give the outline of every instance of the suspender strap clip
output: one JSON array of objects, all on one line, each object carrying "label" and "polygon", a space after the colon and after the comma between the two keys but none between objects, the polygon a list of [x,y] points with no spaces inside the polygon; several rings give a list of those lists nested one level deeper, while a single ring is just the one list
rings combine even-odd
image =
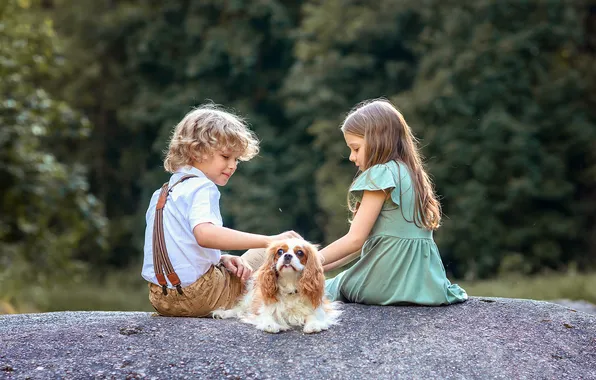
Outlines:
[{"label": "suspender strap clip", "polygon": [[167,295],[167,283],[164,275],[162,274],[164,273],[159,273],[158,274],[157,269],[155,269],[156,273],[156,277],[160,286],[162,287],[162,291],[164,295]]},{"label": "suspender strap clip", "polygon": [[175,272],[173,272],[166,275],[171,284],[176,287],[177,290],[180,295],[184,294],[183,293],[181,286],[181,282],[178,276]]}]

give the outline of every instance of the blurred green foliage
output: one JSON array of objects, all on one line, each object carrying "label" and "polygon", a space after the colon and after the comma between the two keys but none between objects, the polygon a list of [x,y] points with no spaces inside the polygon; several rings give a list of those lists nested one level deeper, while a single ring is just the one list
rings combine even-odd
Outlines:
[{"label": "blurred green foliage", "polygon": [[593,50],[586,45],[586,7],[579,3],[548,1],[477,1],[436,11],[425,8],[425,30],[416,46],[421,58],[412,90],[392,97],[413,124],[420,127],[430,168],[442,196],[446,220],[436,239],[448,259],[456,263],[456,274],[470,278],[489,276],[508,265],[511,270],[534,273],[544,268],[556,268],[574,261],[584,266],[595,264],[596,162],[596,70]]},{"label": "blurred green foliage", "polygon": [[0,216],[0,288],[22,283],[43,284],[54,274],[71,275],[91,266],[100,277],[132,264],[137,266],[142,254],[144,215],[151,193],[168,178],[161,165],[170,131],[189,109],[211,99],[245,116],[263,142],[260,157],[242,164],[229,185],[221,189],[225,225],[246,231],[271,234],[292,228],[316,243],[327,243],[347,232],[346,191],[356,171],[347,160],[348,152],[338,127],[345,115],[360,100],[383,96],[395,101],[419,138],[445,211],[444,225],[435,235],[450,276],[474,279],[512,272],[527,274],[549,269],[561,270],[576,262],[581,269],[594,268],[596,261],[596,126],[595,5],[588,2],[485,0],[456,3],[436,0],[322,1],[218,1],[6,0],[0,6],[0,92],[0,164],[2,208]]},{"label": "blurred green foliage", "polygon": [[223,191],[222,208],[225,224],[250,232],[271,234],[295,228],[312,240],[322,241],[323,236],[316,221],[319,210],[314,182],[307,181],[320,161],[309,147],[312,137],[306,131],[306,127],[296,128],[285,114],[280,88],[293,61],[293,32],[297,26],[300,3],[278,1],[259,2],[179,1],[154,3],[148,2],[123,2],[116,5],[111,1],[57,0],[52,13],[60,32],[68,42],[67,59],[73,65],[68,81],[58,81],[55,88],[93,119],[95,142],[88,152],[91,169],[91,182],[99,198],[105,203],[110,222],[111,265],[124,265],[140,253],[144,229],[144,215],[151,193],[168,178],[162,167],[163,154],[173,127],[191,108],[207,101],[218,103],[247,118],[262,141],[260,156],[252,162],[242,163],[234,179]]},{"label": "blurred green foliage", "polygon": [[[8,0],[0,4],[0,105],[0,250],[0,299],[12,297],[19,288],[31,283],[44,285],[51,281],[71,281],[76,274],[82,275],[90,262],[107,250],[105,238],[107,223],[102,207],[90,190],[86,178],[86,166],[74,158],[90,132],[90,122],[66,104],[48,93],[44,85],[61,74],[59,39],[54,32],[51,19],[32,17],[27,8],[29,4],[24,1]],[[90,260],[80,260],[84,255]]]},{"label": "blurred green foliage", "polygon": [[321,207],[331,218],[326,226],[326,237],[337,237],[345,232],[345,214],[338,214],[352,172],[341,153],[346,151],[337,129],[343,115],[354,104],[369,97],[384,96],[394,101],[419,137],[444,208],[444,224],[436,235],[447,268],[453,275],[470,279],[489,277],[505,269],[533,273],[545,268],[561,268],[574,261],[582,267],[593,266],[596,260],[595,228],[596,196],[596,68],[594,62],[594,47],[587,44],[587,14],[589,9],[585,4],[553,1],[480,1],[455,3],[429,0],[417,3],[385,1],[372,3],[332,1],[311,2],[306,7],[300,37],[296,43],[296,64],[286,84],[292,95],[288,109],[295,112],[311,126],[316,146],[328,154],[316,174]]},{"label": "blurred green foliage", "polygon": [[411,47],[424,28],[415,3],[411,1],[398,2],[387,0],[372,2],[346,2],[339,0],[309,1],[303,6],[303,16],[295,44],[295,60],[291,72],[283,84],[287,111],[296,125],[307,128],[308,133],[314,136],[312,148],[323,156],[314,176],[317,189],[318,203],[324,212],[320,226],[325,233],[325,241],[329,242],[346,234],[348,215],[346,201],[347,190],[356,172],[354,166],[347,159],[349,153],[339,127],[344,117],[354,105],[363,100],[382,96],[386,97],[411,88],[419,58]]}]

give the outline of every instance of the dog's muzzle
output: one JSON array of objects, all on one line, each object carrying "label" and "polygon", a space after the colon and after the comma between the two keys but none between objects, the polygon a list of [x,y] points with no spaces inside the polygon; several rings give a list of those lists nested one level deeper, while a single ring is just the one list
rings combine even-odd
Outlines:
[{"label": "dog's muzzle", "polygon": [[286,253],[283,258],[283,260],[284,264],[288,264],[291,263],[292,259],[292,255],[287,253]]}]

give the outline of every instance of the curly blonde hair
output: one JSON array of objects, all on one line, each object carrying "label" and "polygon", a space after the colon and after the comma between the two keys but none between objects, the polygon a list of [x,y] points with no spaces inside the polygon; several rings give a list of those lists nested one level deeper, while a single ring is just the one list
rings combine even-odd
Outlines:
[{"label": "curly blonde hair", "polygon": [[178,124],[175,128],[169,143],[169,147],[164,162],[164,167],[166,171],[173,173],[183,166],[190,165],[196,160],[200,160],[202,156],[211,154],[218,149],[227,150],[238,155],[238,159],[242,161],[248,161],[257,155],[259,151],[259,142],[255,134],[249,129],[244,120],[214,104],[207,104],[194,109],[188,113]]}]

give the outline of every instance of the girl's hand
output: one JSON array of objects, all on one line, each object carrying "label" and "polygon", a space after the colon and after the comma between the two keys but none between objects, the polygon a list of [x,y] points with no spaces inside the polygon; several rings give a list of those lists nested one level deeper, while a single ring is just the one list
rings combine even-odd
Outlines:
[{"label": "girl's hand", "polygon": [[226,255],[221,255],[221,261],[225,268],[230,272],[238,277],[243,281],[245,281],[252,275],[252,270],[247,266],[245,266],[240,256]]},{"label": "girl's hand", "polygon": [[274,235],[270,237],[271,241],[279,240],[288,239],[292,238],[303,239],[299,234],[293,231],[287,231],[277,235]]}]

